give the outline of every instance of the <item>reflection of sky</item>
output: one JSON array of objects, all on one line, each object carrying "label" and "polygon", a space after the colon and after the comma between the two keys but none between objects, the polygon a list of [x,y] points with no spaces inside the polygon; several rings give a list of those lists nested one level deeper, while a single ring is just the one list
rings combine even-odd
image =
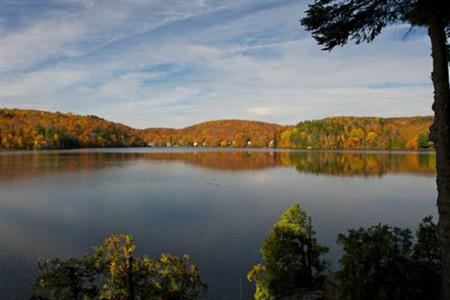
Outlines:
[{"label": "reflection of sky", "polygon": [[[330,258],[335,260],[339,252],[334,242],[337,234],[348,228],[385,222],[395,225],[415,228],[423,215],[435,213],[435,192],[434,177],[409,174],[390,174],[380,177],[339,177],[300,173],[293,168],[269,168],[229,172],[225,170],[200,168],[180,161],[126,160],[117,165],[109,157],[102,165],[107,167],[45,173],[39,176],[0,182],[0,266],[7,266],[0,273],[0,293],[17,293],[24,288],[23,279],[28,277],[35,260],[49,257],[74,255],[88,251],[94,245],[98,245],[109,232],[125,232],[133,234],[142,253],[157,255],[161,252],[192,254],[210,288],[212,295],[234,299],[238,298],[240,276],[245,279],[245,274],[259,258],[258,249],[261,241],[284,210],[295,202],[299,202],[313,218],[319,240],[332,248]],[[247,296],[252,291],[246,282],[243,286]],[[38,167],[44,170],[49,166],[44,163]]]},{"label": "reflection of sky", "polygon": [[161,126],[178,127],[209,119],[238,118],[294,124],[301,120],[336,115],[370,115],[390,116],[431,114],[432,87],[429,77],[431,69],[430,46],[425,29],[416,29],[404,40],[410,26],[400,25],[389,27],[370,45],[364,44],[337,49],[331,53],[322,52],[307,32],[300,26],[299,20],[307,7],[307,1],[284,0],[238,1],[171,1],[169,6],[163,1],[58,1],[2,1],[0,13],[0,55],[2,62],[0,73],[0,107],[14,107],[66,111],[84,114],[93,114],[138,127]]}]

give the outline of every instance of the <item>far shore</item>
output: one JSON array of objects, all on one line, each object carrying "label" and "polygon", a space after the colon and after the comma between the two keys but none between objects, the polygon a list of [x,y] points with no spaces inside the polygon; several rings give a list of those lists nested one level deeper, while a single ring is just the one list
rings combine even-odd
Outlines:
[{"label": "far shore", "polygon": [[183,146],[161,147],[156,147],[142,146],[140,147],[97,147],[75,148],[47,149],[0,149],[0,153],[41,153],[64,152],[121,152],[125,150],[130,153],[134,151],[134,150],[139,153],[156,152],[323,152],[346,153],[355,153],[394,154],[412,153],[423,154],[435,154],[435,150],[399,149],[311,149],[289,148],[250,147],[203,147]]}]

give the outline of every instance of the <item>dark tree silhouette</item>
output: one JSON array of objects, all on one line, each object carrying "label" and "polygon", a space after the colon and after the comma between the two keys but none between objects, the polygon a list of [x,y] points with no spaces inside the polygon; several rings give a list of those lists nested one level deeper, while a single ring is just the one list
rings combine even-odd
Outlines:
[{"label": "dark tree silhouette", "polygon": [[342,46],[351,41],[357,43],[370,42],[381,32],[383,28],[392,24],[407,23],[413,26],[422,26],[427,28],[431,44],[433,65],[432,78],[434,89],[434,102],[432,107],[435,113],[433,124],[430,128],[430,140],[434,142],[437,158],[437,181],[440,243],[444,268],[442,279],[442,299],[450,299],[450,97],[448,63],[449,53],[447,38],[450,34],[450,0],[315,0],[306,11],[306,16],[300,21],[324,49],[329,51],[338,46]]},{"label": "dark tree silhouette", "polygon": [[415,241],[410,230],[381,224],[367,228],[351,229],[345,234],[339,234],[337,241],[342,247],[344,252],[340,260],[342,268],[338,275],[340,300],[405,300],[420,300],[425,299],[432,300],[439,299],[441,268],[441,254],[439,250],[437,228],[430,216],[424,218],[416,234]]}]

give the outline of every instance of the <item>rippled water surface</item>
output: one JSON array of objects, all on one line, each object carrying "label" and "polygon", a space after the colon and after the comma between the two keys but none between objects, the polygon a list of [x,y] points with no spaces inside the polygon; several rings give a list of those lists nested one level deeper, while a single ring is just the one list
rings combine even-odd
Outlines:
[{"label": "rippled water surface", "polygon": [[209,286],[208,299],[238,299],[241,292],[244,299],[251,299],[252,288],[245,280],[246,273],[259,259],[259,248],[261,241],[284,210],[295,202],[299,202],[313,218],[319,241],[332,249],[328,258],[336,268],[340,250],[335,243],[337,234],[354,227],[372,225],[382,222],[415,229],[423,216],[435,213],[435,154],[423,153],[248,151],[199,150],[195,149],[171,150],[142,148],[45,152],[20,152],[0,153],[0,291],[1,299],[27,299],[31,293],[31,285],[36,274],[36,262],[45,258],[74,256],[88,251],[103,240],[111,232],[133,233],[141,253],[157,255],[162,252],[177,254],[190,253],[200,268],[203,279]]}]

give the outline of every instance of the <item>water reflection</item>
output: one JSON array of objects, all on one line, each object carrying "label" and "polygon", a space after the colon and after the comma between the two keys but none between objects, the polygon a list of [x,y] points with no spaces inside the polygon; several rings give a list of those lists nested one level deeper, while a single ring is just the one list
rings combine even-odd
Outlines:
[{"label": "water reflection", "polygon": [[85,171],[119,166],[125,163],[142,160],[168,162],[181,162],[198,167],[209,169],[227,171],[237,171],[254,170],[278,167],[294,167],[298,172],[335,176],[381,176],[392,173],[434,175],[435,171],[436,157],[434,153],[422,152],[397,153],[393,152],[348,152],[314,151],[303,152],[293,151],[282,151],[278,152],[266,151],[222,151],[216,152],[210,151],[192,152],[186,151],[172,152],[79,152],[75,151],[42,153],[26,152],[0,155],[0,164],[1,168],[0,177],[3,180],[33,176],[49,173]]}]

